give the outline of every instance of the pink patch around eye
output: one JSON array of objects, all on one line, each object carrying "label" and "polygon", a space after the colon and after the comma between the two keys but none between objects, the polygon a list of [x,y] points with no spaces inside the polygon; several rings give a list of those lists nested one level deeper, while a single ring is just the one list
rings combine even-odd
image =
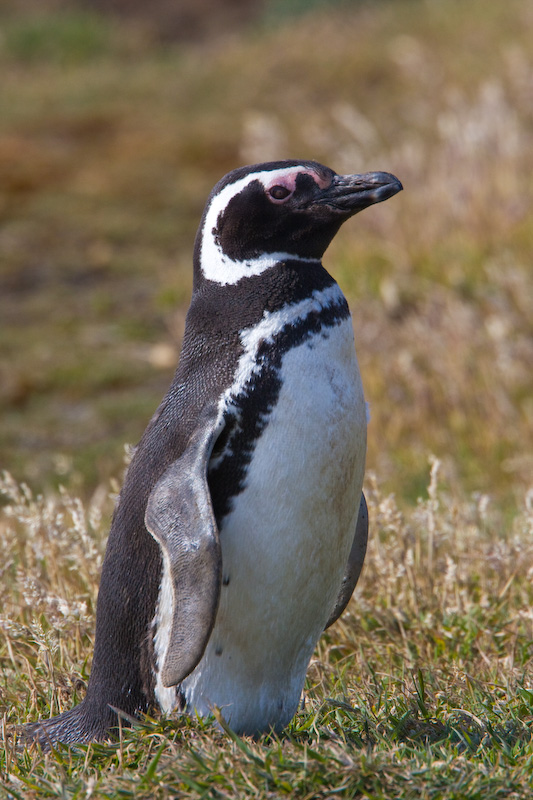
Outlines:
[{"label": "pink patch around eye", "polygon": [[298,175],[302,174],[306,174],[313,178],[313,179],[321,189],[327,188],[331,184],[331,179],[328,177],[323,177],[313,170],[297,169],[284,175],[279,175],[268,183],[266,187],[267,193],[273,186],[282,186],[288,189],[292,193],[295,188]]},{"label": "pink patch around eye", "polygon": [[293,172],[286,175],[276,177],[269,182],[266,187],[267,192],[275,186],[281,186],[285,188],[292,193],[294,191],[296,183],[297,172]]}]

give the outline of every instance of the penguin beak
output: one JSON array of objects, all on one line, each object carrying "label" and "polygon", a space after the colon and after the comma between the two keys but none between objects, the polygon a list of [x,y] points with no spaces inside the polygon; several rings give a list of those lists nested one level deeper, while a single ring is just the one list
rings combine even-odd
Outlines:
[{"label": "penguin beak", "polygon": [[373,204],[381,202],[395,195],[403,189],[401,182],[392,174],[384,172],[371,172],[371,173],[347,175],[335,175],[329,187],[321,192],[315,201],[318,205],[325,206],[348,217],[353,215]]}]

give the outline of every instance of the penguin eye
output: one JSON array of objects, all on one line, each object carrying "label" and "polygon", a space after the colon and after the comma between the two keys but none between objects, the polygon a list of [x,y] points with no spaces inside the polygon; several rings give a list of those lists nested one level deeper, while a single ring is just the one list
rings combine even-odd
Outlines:
[{"label": "penguin eye", "polygon": [[292,193],[287,187],[280,185],[275,185],[268,190],[268,193],[273,200],[278,201],[282,201],[288,198]]}]

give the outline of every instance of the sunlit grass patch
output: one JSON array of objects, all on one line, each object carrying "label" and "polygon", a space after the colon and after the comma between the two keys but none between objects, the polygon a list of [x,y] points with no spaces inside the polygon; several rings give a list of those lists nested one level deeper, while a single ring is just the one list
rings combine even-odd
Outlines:
[{"label": "sunlit grass patch", "polygon": [[83,796],[92,786],[93,796],[228,796],[332,796],[410,797],[421,791],[442,798],[453,784],[459,796],[499,797],[507,780],[521,793],[529,786],[532,759],[533,687],[531,680],[533,629],[531,567],[533,560],[533,497],[528,493],[514,519],[505,522],[487,497],[457,500],[439,483],[440,461],[432,458],[426,495],[413,510],[400,510],[393,495],[385,495],[371,475],[367,487],[372,535],[362,580],[345,616],[321,638],[308,674],[304,703],[282,737],[262,737],[257,743],[223,732],[210,720],[149,718],[121,731],[119,742],[59,749],[47,756],[20,751],[8,735],[19,723],[66,709],[82,698],[90,666],[97,585],[111,503],[108,492],[101,490],[87,506],[65,492],[53,498],[36,497],[5,474],[1,487],[7,503],[0,523],[5,549],[1,602],[0,656],[4,746],[0,751],[0,765],[5,785],[30,797]]}]

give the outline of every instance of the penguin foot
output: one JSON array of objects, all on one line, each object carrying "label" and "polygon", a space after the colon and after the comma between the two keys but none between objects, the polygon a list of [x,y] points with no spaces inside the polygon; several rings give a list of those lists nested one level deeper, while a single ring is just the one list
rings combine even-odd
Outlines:
[{"label": "penguin foot", "polygon": [[118,726],[117,715],[109,707],[106,713],[95,714],[85,707],[83,702],[72,709],[52,718],[24,725],[20,731],[20,740],[26,747],[36,743],[44,751],[48,751],[58,744],[86,744],[93,741],[102,741],[113,737],[112,730]]}]

